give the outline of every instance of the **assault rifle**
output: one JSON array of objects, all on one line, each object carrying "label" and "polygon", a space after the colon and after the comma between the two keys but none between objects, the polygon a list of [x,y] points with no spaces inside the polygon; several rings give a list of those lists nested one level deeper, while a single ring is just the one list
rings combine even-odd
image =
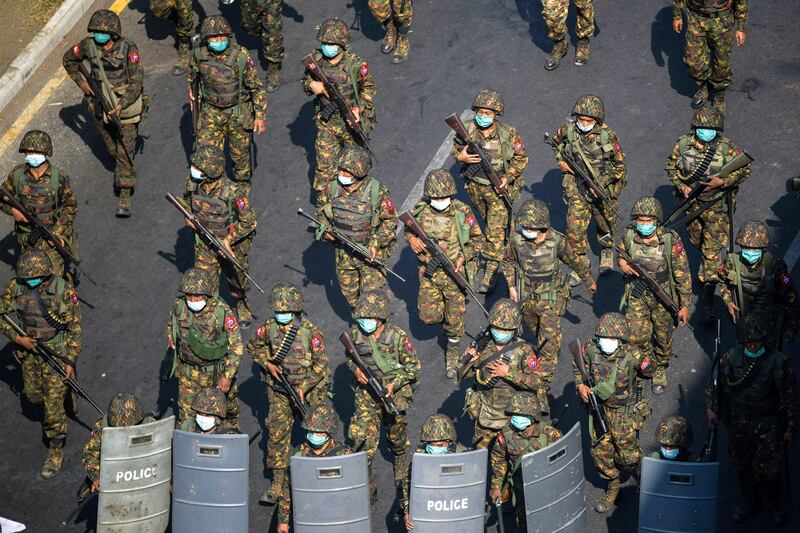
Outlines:
[{"label": "assault rifle", "polygon": [[170,193],[164,195],[168,201],[173,204],[194,227],[195,233],[215,252],[226,259],[237,271],[243,275],[263,294],[264,290],[247,272],[245,268],[240,264],[233,254],[231,254],[213,234],[201,224],[198,218]]},{"label": "assault rifle", "polygon": [[[711,410],[716,414],[719,411],[718,398],[719,393],[718,388],[718,382],[720,358],[721,332],[721,321],[717,318],[717,335],[714,342],[714,350],[711,374],[712,400]],[[717,449],[718,445],[717,440],[718,426],[709,425],[707,438],[702,451],[701,460],[708,462],[712,462],[717,460]]]},{"label": "assault rifle", "polygon": [[[330,225],[324,229],[335,238],[339,242],[361,257],[365,261],[394,276],[402,282],[407,282],[404,278],[389,268],[385,263],[376,259],[372,261],[372,253],[364,246],[351,240],[335,228]],[[316,229],[323,226],[322,222],[302,209],[298,207],[297,214],[307,219],[316,224]]]},{"label": "assault rifle", "polygon": [[431,277],[439,267],[444,268],[447,273],[458,286],[463,290],[469,293],[475,303],[488,318],[489,314],[485,307],[480,303],[474,290],[465,276],[458,271],[453,263],[439,245],[427,235],[410,211],[400,213],[399,218],[423,243],[427,251],[430,255],[430,258],[426,265],[424,276]]},{"label": "assault rifle", "polygon": [[193,130],[195,139],[194,138],[195,148],[197,143],[198,126],[201,106],[202,105],[202,101],[200,93],[200,74],[198,73],[193,77],[191,84],[191,89],[194,100],[190,105]]},{"label": "assault rifle", "polygon": [[297,409],[301,416],[301,420],[305,418],[308,410],[307,406],[302,402],[299,395],[294,387],[293,387],[284,373],[280,370],[279,375],[279,380],[294,405]]},{"label": "assault rifle", "polygon": [[313,77],[324,84],[328,98],[333,106],[330,110],[323,110],[323,114],[331,115],[335,109],[338,109],[358,144],[367,150],[370,154],[374,163],[378,165],[380,164],[369,144],[368,138],[355,114],[336,85],[330,81],[311,54],[308,54],[301,61]]},{"label": "assault rifle", "polygon": [[569,344],[569,348],[573,356],[573,360],[581,376],[584,385],[589,386],[591,390],[588,392],[589,406],[594,417],[596,432],[602,437],[610,431],[607,423],[603,406],[593,391],[595,385],[590,375],[587,371],[584,364],[584,357],[585,351],[584,346],[579,339],[576,339]]},{"label": "assault rifle", "polygon": [[[487,325],[475,335],[468,345],[468,349],[471,348],[479,349],[478,347],[482,342],[490,337],[491,333],[491,325]],[[462,380],[464,376],[471,366],[472,355],[465,353],[459,361],[456,371],[458,381]]]},{"label": "assault rifle", "polygon": [[361,357],[349,333],[345,331],[340,336],[340,340],[344,347],[347,354],[356,365],[367,378],[367,385],[384,405],[389,413],[397,415],[398,411],[392,398],[387,397],[387,390]]},{"label": "assault rifle", "polygon": [[73,265],[81,273],[94,285],[96,285],[95,280],[86,272],[80,266],[81,262],[74,255],[64,243],[34,214],[28,211],[10,191],[4,186],[0,185],[0,193],[4,202],[16,209],[26,217],[27,223],[33,227],[33,231],[38,231],[48,242],[62,257],[66,263]]},{"label": "assault rifle", "polygon": [[[734,218],[733,219],[734,211],[733,191],[728,191],[726,196],[728,220],[728,234],[729,240],[727,250],[727,254],[732,257],[734,253],[734,234],[733,230]],[[740,302],[738,288],[739,282],[731,291],[731,295],[734,305],[741,311],[741,306],[745,302]],[[779,332],[778,337],[780,343],[783,337],[782,333],[780,333],[780,328],[775,330]],[[736,322],[736,318],[734,318],[734,322]]]}]

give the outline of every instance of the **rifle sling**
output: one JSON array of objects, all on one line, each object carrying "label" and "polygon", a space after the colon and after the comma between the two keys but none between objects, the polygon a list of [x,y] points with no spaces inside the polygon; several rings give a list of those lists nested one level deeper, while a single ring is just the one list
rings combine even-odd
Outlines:
[{"label": "rifle sling", "polygon": [[520,344],[520,342],[514,342],[507,345],[482,361],[477,365],[477,369],[480,370],[484,369],[487,365],[492,363],[502,358],[503,362],[507,362],[505,359],[505,355],[517,348]]}]

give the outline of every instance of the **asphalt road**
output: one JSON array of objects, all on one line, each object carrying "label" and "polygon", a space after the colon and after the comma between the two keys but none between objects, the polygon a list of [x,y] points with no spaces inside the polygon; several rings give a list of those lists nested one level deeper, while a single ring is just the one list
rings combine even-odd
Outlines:
[{"label": "asphalt road", "polygon": [[[692,85],[682,62],[683,39],[671,31],[671,8],[665,1],[596,2],[597,31],[589,64],[579,69],[571,63],[574,48],[556,72],[546,73],[541,66],[549,49],[538,2],[515,0],[417,0],[410,62],[396,67],[379,53],[380,30],[367,11],[366,1],[288,1],[284,9],[286,57],[283,87],[270,97],[267,134],[257,139],[257,161],[251,198],[260,221],[250,261],[252,274],[265,288],[285,279],[302,285],[311,319],[327,334],[342,436],[352,411],[350,380],[336,337],[348,324],[347,308],[335,281],[332,248],[315,242],[295,210],[309,208],[314,136],[311,102],[298,85],[303,70],[298,60],[316,45],[314,25],[334,15],[351,23],[358,14],[361,28],[353,30],[353,49],[368,61],[376,79],[378,119],[373,145],[383,164],[373,174],[389,186],[397,206],[405,201],[448,133],[443,117],[468,108],[477,90],[488,85],[502,91],[506,105],[504,120],[520,129],[530,156],[523,198],[538,197],[550,203],[555,227],[563,232],[565,209],[552,153],[539,139],[562,124],[576,98],[589,91],[604,98],[608,123],[619,134],[628,162],[630,181],[622,196],[623,213],[643,194],[655,194],[668,208],[673,202],[663,166],[676,138],[689,129]],[[147,1],[135,0],[122,16],[123,33],[139,45],[146,74],[146,91],[154,96],[149,118],[143,127],[144,151],[135,159],[139,178],[132,219],[116,220],[110,160],[73,83],[63,83],[29,125],[49,131],[55,144],[54,163],[70,172],[79,202],[78,229],[82,257],[99,286],[82,283],[84,347],[78,368],[82,385],[104,406],[116,391],[133,391],[149,407],[163,407],[175,396],[174,384],[161,388],[156,374],[166,346],[164,327],[180,276],[192,264],[191,234],[163,197],[166,192],[180,193],[188,171],[187,156],[192,143],[184,80],[169,74],[175,56],[171,26],[144,16]],[[797,125],[800,65],[794,44],[800,40],[800,29],[787,14],[794,9],[792,1],[752,2],[747,45],[734,51],[735,80],[729,92],[725,134],[756,158],[751,179],[742,187],[736,219],[766,218],[773,235],[774,249],[782,255],[800,226],[798,198],[785,194],[784,179],[797,173]],[[0,422],[0,515],[28,524],[29,531],[56,531],[75,502],[75,492],[84,476],[79,452],[96,414],[83,402],[78,421],[70,421],[63,471],[54,481],[44,481],[38,476],[46,450],[41,441],[39,413],[21,409],[21,377],[7,345],[0,354],[0,403],[5,407]],[[456,417],[460,440],[470,440],[473,423],[462,415],[464,391],[445,380],[438,327],[425,327],[416,316],[417,285],[413,254],[401,245],[391,261],[408,283],[391,280],[393,321],[411,332],[424,365],[408,427],[413,447],[423,419],[436,411]],[[713,344],[712,330],[693,318],[694,333],[683,327],[675,335],[676,360],[670,368],[668,393],[653,402],[654,414],[641,436],[644,452],[655,450],[653,433],[660,417],[679,412],[694,422],[696,451],[701,447],[706,430],[702,395]],[[565,347],[553,392],[553,412],[569,403],[561,428],[586,419],[574,392],[566,344],[575,337],[589,338],[601,313],[616,309],[623,288],[620,275],[602,277],[594,300],[580,287],[563,321]],[[265,393],[255,365],[246,357],[239,371],[243,430],[252,433],[267,413]],[[601,516],[590,510],[590,531],[634,531],[637,519],[636,491],[629,481],[613,513]],[[250,448],[250,531],[268,530],[273,510],[256,504],[265,482],[261,471],[263,438]],[[390,461],[376,458],[380,498],[372,510],[374,530],[402,531],[395,521]],[[726,435],[722,431],[719,530],[738,531],[729,521],[729,510],[741,497],[725,451]],[[254,51],[259,45],[239,28],[239,5],[225,6],[206,0],[194,4],[201,14],[223,13],[233,22],[237,40]],[[1,218],[0,280],[9,280],[17,256],[9,219]],[[603,488],[585,448],[586,498],[592,506]],[[72,530],[93,527],[95,507],[87,507]],[[466,318],[470,333],[482,327],[482,315],[471,305]],[[4,172],[21,159],[14,145],[0,160]],[[252,294],[258,317],[267,317],[266,298]],[[747,524],[773,531],[764,512]],[[731,326],[724,322],[724,348],[734,344]],[[687,243],[691,265],[696,268],[699,254]],[[800,528],[800,519],[793,515],[784,530]],[[800,479],[800,463],[794,460],[791,479]],[[487,300],[487,305],[504,294],[502,286]]]}]

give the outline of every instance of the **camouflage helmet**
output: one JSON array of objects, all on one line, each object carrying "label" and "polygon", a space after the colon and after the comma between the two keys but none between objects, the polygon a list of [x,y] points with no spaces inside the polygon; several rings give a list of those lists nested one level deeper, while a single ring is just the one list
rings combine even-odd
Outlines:
[{"label": "camouflage helmet", "polygon": [[144,411],[141,402],[135,395],[128,393],[118,393],[111,398],[107,411],[107,421],[109,426],[114,427],[122,427],[133,426],[141,423],[144,417]]},{"label": "camouflage helmet", "polygon": [[451,173],[444,169],[434,169],[426,177],[424,184],[424,195],[430,198],[441,198],[451,196],[456,194],[456,188],[455,181]]},{"label": "camouflage helmet", "polygon": [[320,404],[310,408],[302,422],[302,428],[307,431],[314,432],[324,432],[333,435],[336,431],[337,424],[336,415],[333,409],[329,406]]},{"label": "camouflage helmet", "polygon": [[765,339],[771,333],[772,329],[771,322],[763,314],[751,312],[741,316],[736,325],[737,340],[741,343],[753,342]]},{"label": "camouflage helmet", "polygon": [[507,298],[502,298],[495,303],[490,310],[488,318],[489,324],[498,328],[510,330],[515,330],[520,326],[521,320],[521,314],[518,304]]},{"label": "camouflage helmet", "polygon": [[210,144],[205,144],[199,146],[191,156],[191,163],[205,174],[205,176],[211,179],[216,179],[222,176],[225,170],[225,156],[222,150],[215,146]]},{"label": "camouflage helmet", "polygon": [[723,131],[724,122],[724,118],[721,112],[716,107],[704,107],[695,111],[691,124],[695,128],[703,128],[714,129],[718,131]]},{"label": "camouflage helmet", "polygon": [[344,48],[348,46],[350,42],[350,31],[348,25],[343,20],[336,18],[332,18],[324,21],[318,28],[317,38],[320,42],[325,43],[337,44]]},{"label": "camouflage helmet", "polygon": [[341,152],[338,163],[338,167],[349,172],[358,178],[363,178],[369,173],[372,167],[372,163],[370,155],[368,151],[360,146],[354,145],[345,147]]},{"label": "camouflage helmet", "polygon": [[220,418],[225,418],[227,411],[227,399],[225,393],[216,387],[204,387],[196,395],[191,407],[196,413],[214,416]]},{"label": "camouflage helmet", "polygon": [[23,279],[29,279],[49,276],[53,270],[51,261],[47,253],[41,250],[26,250],[20,256],[17,265],[17,277]]},{"label": "camouflage helmet", "polygon": [[635,219],[640,216],[651,217],[656,219],[659,223],[663,222],[663,209],[659,201],[655,197],[649,196],[644,196],[635,202],[631,210],[631,220]]},{"label": "camouflage helmet", "polygon": [[692,445],[693,439],[693,435],[692,428],[689,422],[685,417],[676,415],[665,417],[658,425],[655,433],[657,442],[663,446],[677,447],[687,449]]},{"label": "camouflage helmet", "polygon": [[198,268],[190,268],[182,277],[179,287],[179,291],[188,295],[204,295],[210,297],[213,295],[210,278],[205,270]]},{"label": "camouflage helmet", "polygon": [[303,309],[304,303],[303,296],[299,288],[294,284],[287,282],[280,282],[273,287],[268,302],[268,306],[276,312],[293,312],[300,313]]},{"label": "camouflage helmet", "polygon": [[604,113],[605,115],[603,100],[599,97],[591,94],[581,95],[573,106],[572,115],[576,116],[580,115],[594,118],[600,123],[604,121]]},{"label": "camouflage helmet", "polygon": [[19,147],[19,153],[30,152],[41,153],[51,157],[53,154],[52,142],[50,137],[46,132],[39,130],[31,130],[26,132],[21,141]]},{"label": "camouflage helmet", "polygon": [[550,227],[550,211],[548,206],[543,200],[534,199],[524,202],[520,209],[520,215],[518,221],[520,225],[526,228],[543,229]]},{"label": "camouflage helmet", "polygon": [[505,408],[505,413],[509,415],[520,415],[532,417],[535,420],[540,420],[541,414],[541,407],[537,395],[533,393],[519,392],[511,396]]},{"label": "camouflage helmet", "polygon": [[389,306],[386,294],[376,291],[368,291],[361,294],[354,309],[353,318],[374,318],[382,320],[387,320],[389,316],[390,312]]},{"label": "camouflage helmet", "polygon": [[107,9],[100,9],[93,13],[89,21],[87,29],[88,32],[99,32],[112,34],[116,36],[121,36],[121,23],[117,14]]},{"label": "camouflage helmet", "polygon": [[501,94],[497,91],[493,89],[481,89],[476,96],[472,105],[472,110],[475,111],[479,109],[487,109],[495,112],[499,116],[503,114],[504,106],[503,100]]},{"label": "camouflage helmet", "polygon": [[616,312],[608,312],[601,316],[595,329],[595,336],[599,338],[613,338],[626,341],[629,334],[629,327],[625,316]]},{"label": "camouflage helmet", "polygon": [[202,39],[206,39],[210,37],[221,35],[232,35],[232,30],[230,24],[222,15],[213,15],[204,19],[201,25],[200,34]]},{"label": "camouflage helmet", "polygon": [[434,442],[443,441],[452,442],[456,440],[457,436],[455,428],[453,423],[449,417],[443,414],[435,414],[428,417],[423,424],[420,433],[420,441],[425,442]]},{"label": "camouflage helmet", "polygon": [[742,224],[737,233],[736,242],[740,247],[749,248],[767,248],[770,244],[770,236],[766,224],[761,221],[755,220],[749,220]]}]

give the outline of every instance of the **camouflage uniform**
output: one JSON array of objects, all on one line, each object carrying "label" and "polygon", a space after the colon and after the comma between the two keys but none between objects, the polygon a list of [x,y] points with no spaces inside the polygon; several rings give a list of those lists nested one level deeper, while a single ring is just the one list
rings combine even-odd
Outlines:
[{"label": "camouflage uniform", "polygon": [[[653,197],[643,197],[635,203],[631,213],[631,219],[641,216],[654,217],[658,222],[656,231],[649,237],[643,237],[632,225],[626,228],[622,245],[634,261],[658,282],[679,308],[689,308],[692,294],[691,277],[687,256],[679,235],[674,231],[662,226],[663,212],[658,200]],[[672,339],[675,327],[673,314],[642,282],[631,276],[625,276],[625,290],[619,307],[624,310],[631,331],[629,342],[657,364],[652,383],[653,391],[657,394],[662,394],[667,384],[666,370],[672,357]]]},{"label": "camouflage uniform", "polygon": [[[384,262],[390,257],[396,245],[396,214],[394,205],[387,188],[368,175],[371,165],[369,153],[359,146],[347,146],[342,150],[338,167],[352,174],[356,180],[348,191],[337,179],[328,183],[326,192],[320,198],[318,214],[322,224],[316,233],[316,239],[322,239],[331,226],[346,237],[370,250],[378,250],[377,260]],[[351,308],[355,307],[360,295],[366,291],[385,290],[386,277],[383,271],[369,263],[348,247],[336,241],[336,272],[341,290]]]},{"label": "camouflage uniform", "polygon": [[79,86],[84,83],[77,64],[88,59],[92,74],[111,105],[122,107],[119,115],[123,131],[119,131],[105,116],[97,96],[85,96],[89,108],[94,113],[99,133],[111,155],[115,158],[114,185],[120,196],[118,216],[130,216],[130,197],[136,184],[136,176],[133,164],[126,153],[133,157],[139,124],[147,107],[148,98],[143,92],[143,72],[141,56],[136,44],[121,36],[121,24],[116,14],[107,10],[99,10],[92,15],[86,31],[111,34],[113,43],[107,52],[97,45],[93,37],[86,37],[65,52],[61,62],[68,75]]},{"label": "camouflage uniform", "polygon": [[[477,163],[461,165],[461,176],[466,180],[466,187],[475,208],[483,220],[486,227],[486,243],[483,253],[486,263],[485,273],[480,290],[485,293],[493,287],[497,270],[503,257],[509,233],[510,213],[501,196],[491,184],[487,175]],[[455,159],[469,141],[480,144],[491,160],[492,166],[501,179],[506,178],[508,193],[513,203],[518,198],[524,184],[523,172],[528,162],[528,156],[523,142],[516,129],[495,119],[492,125],[481,130],[474,121],[470,121],[465,125],[469,138],[465,140],[457,136],[454,141],[451,153]],[[474,99],[472,110],[487,109],[494,112],[498,117],[502,115],[504,108],[502,97],[497,91],[490,89],[482,89]]]},{"label": "camouflage uniform", "polygon": [[280,84],[280,72],[284,55],[283,36],[283,21],[282,16],[283,0],[241,0],[241,20],[242,26],[250,35],[260,38],[262,42],[262,55],[267,62],[267,78],[266,91],[271,92],[276,90]]},{"label": "camouflage uniform", "polygon": [[[188,80],[191,89],[193,80],[199,76],[199,95],[195,95],[195,105],[201,105],[196,132],[196,145],[212,144],[222,151],[227,140],[233,165],[235,186],[240,196],[249,196],[252,175],[251,160],[252,134],[255,120],[264,120],[268,105],[267,94],[259,78],[255,63],[245,48],[233,42],[231,28],[227,21],[220,16],[212,16],[204,20],[201,27],[202,45],[195,48],[189,65]],[[227,35],[229,43],[226,49],[218,54],[208,47],[208,37]]]},{"label": "camouflage uniform", "polygon": [[[367,62],[348,49],[350,34],[346,23],[338,19],[329,19],[322,24],[317,36],[321,43],[335,44],[341,47],[340,53],[332,59],[326,59],[319,49],[312,52],[314,58],[326,75],[338,88],[351,107],[357,107],[360,112],[360,124],[367,136],[372,131],[375,121],[375,110],[373,102],[376,92],[375,86]],[[314,106],[317,135],[315,144],[316,164],[313,187],[318,195],[325,192],[329,181],[336,179],[336,167],[340,151],[346,146],[356,145],[355,141],[336,105],[322,94],[315,96]],[[307,69],[301,83],[306,94],[311,95],[310,83],[316,80]]]},{"label": "camouflage uniform", "polygon": [[[554,42],[554,47],[545,64],[546,70],[554,70],[568,50],[567,22],[570,0],[541,0],[542,8],[542,14],[547,30],[547,36]],[[589,57],[589,37],[593,36],[595,27],[593,0],[573,0],[577,13],[575,30],[578,40],[576,51],[575,64],[581,66],[587,62]]]},{"label": "camouflage uniform", "polygon": [[[619,466],[638,478],[641,455],[638,433],[652,411],[646,401],[641,399],[641,389],[638,383],[640,377],[649,377],[655,369],[648,356],[643,356],[632,346],[627,344],[629,325],[620,313],[605,313],[600,319],[595,331],[596,338],[615,339],[619,342],[617,349],[609,355],[600,350],[599,341],[587,341],[584,346],[583,363],[594,384],[592,390],[601,402],[604,410],[609,432],[601,437],[595,431],[593,416],[588,417],[592,456],[600,477],[609,481],[609,488],[594,509],[602,513],[611,509],[620,490],[620,475]],[[577,386],[583,385],[582,378],[573,360],[573,374]]]},{"label": "camouflage uniform", "polygon": [[387,54],[394,51],[393,63],[398,64],[407,59],[409,51],[408,34],[410,30],[413,17],[413,0],[368,0],[368,6],[375,19],[387,29],[381,48],[382,53]]},{"label": "camouflage uniform", "polygon": [[[386,322],[390,313],[386,295],[378,292],[365,292],[360,298],[353,314],[354,319],[377,319],[378,325],[374,332],[366,333],[358,326],[352,326],[350,334],[358,353],[384,387],[393,386],[392,398],[398,413],[390,413],[369,387],[353,379],[354,410],[348,433],[357,449],[362,449],[367,453],[370,472],[370,483],[373,494],[377,488],[372,475],[372,463],[379,446],[381,428],[385,426],[390,448],[394,457],[394,479],[397,484],[404,479],[407,465],[406,450],[410,443],[407,437],[407,421],[406,414],[410,407],[417,375],[421,366],[412,342],[407,333],[399,327]],[[354,376],[358,367],[349,357],[346,363]]]},{"label": "camouflage uniform", "polygon": [[665,457],[660,450],[650,454],[650,457],[665,460],[671,460],[679,462],[695,462],[699,459],[690,451],[693,441],[693,433],[692,428],[689,422],[685,417],[673,415],[663,418],[659,423],[655,432],[656,440],[662,448],[667,447],[671,449],[678,448],[678,455],[673,458]]},{"label": "camouflage uniform", "polygon": [[526,429],[518,429],[509,422],[497,435],[496,441],[491,451],[490,463],[492,473],[490,489],[500,491],[507,485],[513,486],[515,496],[515,507],[518,531],[527,532],[527,523],[521,466],[523,455],[537,451],[554,443],[562,437],[562,433],[553,426],[541,422],[542,407],[540,406],[536,396],[532,394],[518,393],[510,398],[505,410],[506,414],[526,417],[531,423]]},{"label": "camouflage uniform", "polygon": [[202,295],[207,298],[205,306],[198,312],[190,311],[184,296],[177,297],[167,322],[166,334],[170,346],[175,349],[173,373],[178,375],[178,426],[185,420],[194,416],[191,406],[197,393],[204,387],[218,386],[219,380],[224,377],[232,382],[227,397],[227,418],[234,427],[239,427],[238,389],[236,377],[243,353],[241,335],[236,318],[228,305],[213,293],[207,272],[197,268],[191,268],[183,276],[179,290],[185,295]]},{"label": "camouflage uniform", "polygon": [[[219,389],[213,386],[203,388],[196,394],[191,406],[195,416],[185,419],[179,424],[178,429],[189,432],[209,434],[238,433],[238,428],[231,425],[226,418],[227,414],[227,399],[225,394]],[[214,425],[208,430],[204,430],[197,424],[196,415],[214,417],[215,421]]]},{"label": "camouflage uniform", "polygon": [[[81,317],[78,296],[71,282],[61,277],[52,275],[53,268],[45,252],[38,250],[29,250],[21,253],[17,267],[17,277],[12,279],[3,292],[1,311],[10,315],[26,331],[27,336],[44,344],[58,354],[59,364],[76,368],[77,359],[82,347]],[[50,449],[41,474],[47,479],[52,478],[61,469],[62,453],[67,431],[65,404],[69,388],[66,383],[44,360],[38,353],[28,351],[17,344],[13,353],[16,360],[22,365],[23,393],[30,403],[44,406],[42,428]],[[18,335],[5,321],[0,321],[0,332],[12,342],[16,342]],[[43,279],[39,285],[33,288],[25,281],[39,278]],[[69,394],[73,412],[78,408],[75,394]]]},{"label": "camouflage uniform", "polygon": [[[34,215],[57,236],[63,239],[66,245],[74,250],[76,246],[74,220],[77,210],[77,205],[68,174],[46,161],[40,167],[34,168],[25,163],[15,166],[8,175],[3,185],[8,191],[12,193],[28,212]],[[53,275],[64,275],[64,262],[62,257],[38,230],[30,223],[15,222],[14,231],[20,251],[41,250],[46,252],[53,267]],[[21,142],[19,149],[20,153],[37,153],[49,157],[53,155],[51,140],[48,134],[39,130],[31,130],[26,133]],[[1,201],[0,209],[10,216],[13,210],[10,204]]]},{"label": "camouflage uniform", "polygon": [[[266,369],[268,363],[277,365],[297,392],[303,392],[306,405],[312,406],[324,404],[327,397],[330,372],[323,334],[320,329],[302,315],[303,307],[302,295],[297,287],[289,283],[279,283],[272,290],[268,304],[276,314],[260,326],[255,335],[247,344],[247,350],[254,362]],[[261,377],[267,384],[267,402],[269,406],[269,414],[265,422],[268,434],[265,462],[265,467],[273,471],[272,485],[262,496],[262,502],[275,503],[287,467],[291,448],[291,435],[294,419],[294,411],[292,401],[281,382],[277,381],[265,370]],[[284,324],[277,321],[277,313],[292,313],[290,321]],[[284,357],[279,355],[282,348],[286,352]],[[284,346],[291,339],[291,345]]]},{"label": "camouflage uniform", "polygon": [[189,61],[190,55],[191,39],[194,33],[195,25],[195,21],[194,14],[192,10],[192,0],[149,0],[149,11],[156,19],[165,20],[171,18],[175,18],[176,33],[178,44],[178,58],[175,66],[173,70],[173,75],[179,76],[185,73]]},{"label": "camouflage uniform", "polygon": [[[558,147],[555,151],[557,164],[563,163],[563,153],[569,153],[577,163],[587,167],[590,175],[611,199],[610,206],[594,200],[581,179],[570,173],[564,172],[562,181],[564,200],[567,206],[567,238],[576,254],[586,255],[588,251],[587,232],[590,218],[594,218],[597,228],[597,236],[602,249],[601,260],[601,269],[612,268],[613,259],[612,244],[599,239],[607,234],[615,239],[617,218],[613,210],[618,210],[618,198],[627,182],[627,172],[624,155],[617,134],[604,123],[604,106],[601,98],[591,95],[580,96],[572,110],[573,119],[566,122],[555,134],[554,139]],[[590,132],[582,133],[577,127],[574,118],[579,115],[595,118],[597,122]]]}]

